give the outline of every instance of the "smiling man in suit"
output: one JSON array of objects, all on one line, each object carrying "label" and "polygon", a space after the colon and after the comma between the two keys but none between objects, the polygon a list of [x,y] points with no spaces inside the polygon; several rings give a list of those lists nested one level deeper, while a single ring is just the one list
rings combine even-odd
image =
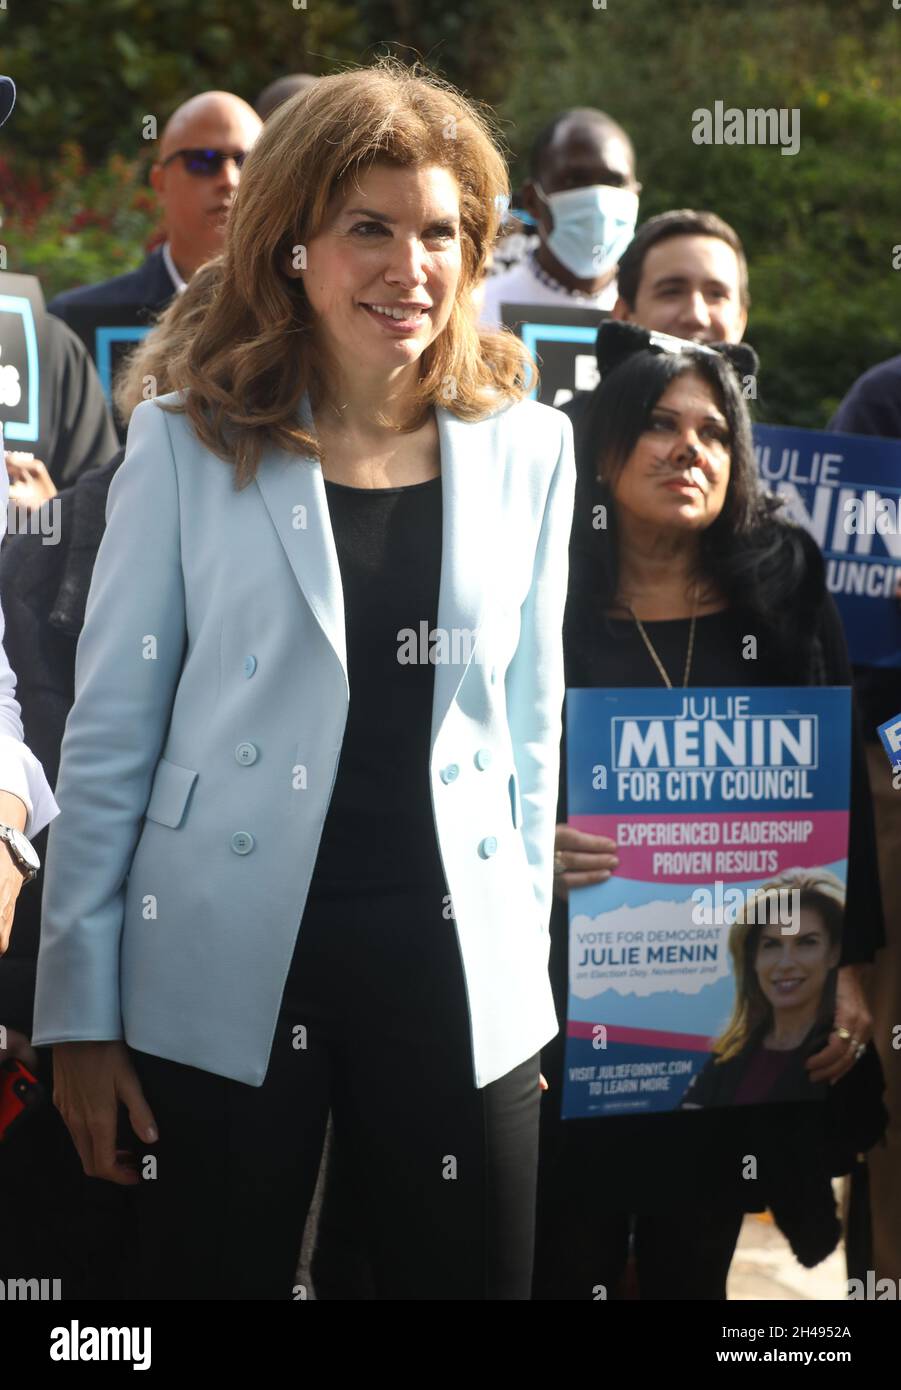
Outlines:
[{"label": "smiling man in suit", "polygon": [[70,325],[78,310],[98,308],[146,310],[148,319],[163,309],[175,293],[182,290],[199,265],[221,253],[227,217],[240,181],[240,166],[261,128],[260,118],[242,98],[224,91],[209,91],[195,96],[176,109],[166,125],[160,141],[159,158],[151,168],[150,179],[162,209],[166,240],[150,254],[138,269],[96,284],[71,290],[54,297],[47,308]]}]

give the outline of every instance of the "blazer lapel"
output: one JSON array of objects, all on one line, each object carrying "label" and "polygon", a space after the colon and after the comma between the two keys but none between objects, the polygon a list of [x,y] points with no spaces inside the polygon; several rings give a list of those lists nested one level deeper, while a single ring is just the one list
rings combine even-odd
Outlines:
[{"label": "blazer lapel", "polygon": [[[443,515],[441,576],[437,627],[448,645],[447,659],[436,664],[433,701],[432,748],[471,659],[482,660],[477,648],[493,554],[491,528],[498,511],[497,501],[502,473],[494,444],[494,421],[466,422],[439,405],[436,409],[441,454]],[[457,646],[462,660],[453,660]]]},{"label": "blazer lapel", "polygon": [[[344,605],[341,578],[322,472],[318,460],[308,456],[293,455],[272,447],[264,451],[255,480],[295,577],[315,617],[341,664],[348,687]],[[306,395],[300,410],[309,427],[313,422]]]}]

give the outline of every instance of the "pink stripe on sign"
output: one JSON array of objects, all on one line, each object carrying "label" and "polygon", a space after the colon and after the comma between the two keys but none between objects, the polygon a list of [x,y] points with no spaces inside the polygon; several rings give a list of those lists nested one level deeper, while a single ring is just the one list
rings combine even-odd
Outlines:
[{"label": "pink stripe on sign", "polygon": [[619,864],[616,875],[640,882],[700,883],[762,880],[792,868],[820,867],[847,858],[848,815],[846,811],[800,811],[792,813],[775,813],[766,817],[751,813],[712,813],[708,815],[574,815],[568,823],[578,829],[617,841]]},{"label": "pink stripe on sign", "polygon": [[[710,1051],[713,1040],[704,1035],[697,1035],[609,1025],[603,1025],[606,1029],[606,1041],[611,1042],[692,1051]],[[566,1034],[571,1037],[593,1039],[595,1035],[594,1030],[599,1024],[589,1022],[569,1021]]]}]

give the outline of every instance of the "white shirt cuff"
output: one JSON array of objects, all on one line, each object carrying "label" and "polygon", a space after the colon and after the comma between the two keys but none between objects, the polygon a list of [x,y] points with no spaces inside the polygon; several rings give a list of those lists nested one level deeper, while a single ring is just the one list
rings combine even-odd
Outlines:
[{"label": "white shirt cuff", "polygon": [[25,805],[28,813],[24,833],[31,840],[59,814],[59,809],[41,764],[24,742],[7,734],[0,736],[0,790],[16,795]]}]

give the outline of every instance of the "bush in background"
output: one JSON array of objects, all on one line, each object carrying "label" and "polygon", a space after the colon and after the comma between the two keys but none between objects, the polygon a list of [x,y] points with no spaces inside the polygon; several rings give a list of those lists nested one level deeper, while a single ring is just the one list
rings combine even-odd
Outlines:
[{"label": "bush in background", "polygon": [[[734,225],[743,239],[749,256],[752,303],[747,336],[762,356],[758,418],[781,423],[821,428],[854,379],[869,366],[901,351],[901,271],[892,269],[893,247],[901,242],[901,12],[852,0],[735,0],[729,5],[680,0],[608,0],[608,9],[544,6],[540,17],[523,9],[508,41],[517,58],[500,108],[517,134],[515,175],[524,178],[529,140],[553,113],[574,104],[601,107],[622,123],[634,140],[642,184],[640,220],[672,207],[710,208]],[[691,113],[718,100],[736,108],[800,108],[801,146],[797,156],[782,156],[776,147],[694,145]]]},{"label": "bush in background", "polygon": [[17,273],[32,274],[40,278],[46,299],[76,285],[94,282],[135,268],[160,234],[158,204],[146,180],[147,160],[128,160],[116,153],[98,167],[88,168],[81,146],[71,142],[64,145],[53,171],[53,188],[44,186],[32,162],[17,165],[0,158],[0,183],[4,212],[0,241],[6,249],[6,268]]}]

